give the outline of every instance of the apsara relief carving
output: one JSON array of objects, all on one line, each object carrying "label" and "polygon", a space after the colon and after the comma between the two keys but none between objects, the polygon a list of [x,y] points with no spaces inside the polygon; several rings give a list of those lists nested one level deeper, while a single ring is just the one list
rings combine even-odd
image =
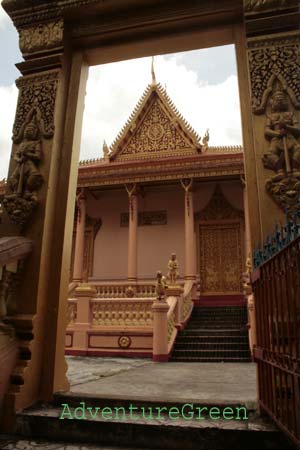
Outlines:
[{"label": "apsara relief carving", "polygon": [[299,145],[300,129],[296,116],[289,105],[287,93],[279,86],[274,92],[270,100],[270,112],[267,116],[265,127],[265,138],[269,142],[268,147],[262,158],[263,163],[265,168],[273,171],[274,175],[266,180],[266,190],[274,199],[281,208],[291,210],[300,209],[299,197],[300,195],[300,143]]},{"label": "apsara relief carving", "polygon": [[15,166],[7,182],[8,189],[3,201],[4,206],[7,211],[9,216],[13,223],[21,226],[25,225],[38,203],[37,192],[43,182],[43,178],[39,170],[39,165],[42,158],[42,145],[40,135],[40,130],[37,118],[34,113],[28,122],[25,125],[21,141],[13,155]]},{"label": "apsara relief carving", "polygon": [[52,138],[54,131],[54,113],[58,76],[58,70],[41,75],[20,78],[17,82],[17,86],[20,88],[16,116],[13,131],[13,140],[16,145],[12,158],[14,163],[7,182],[7,190],[3,200],[3,204],[12,222],[21,227],[25,226],[38,204],[38,195],[37,193],[43,182],[43,178],[39,167],[43,157],[43,138]]},{"label": "apsara relief carving", "polygon": [[300,109],[300,49],[298,32],[287,35],[277,35],[261,39],[250,40],[249,59],[252,93],[252,105],[254,114],[265,116],[264,136],[262,158],[265,169],[274,171],[274,175],[266,179],[265,186],[266,190],[276,203],[285,211],[293,212],[300,209],[300,146],[299,142],[300,130],[296,115],[296,109]]}]

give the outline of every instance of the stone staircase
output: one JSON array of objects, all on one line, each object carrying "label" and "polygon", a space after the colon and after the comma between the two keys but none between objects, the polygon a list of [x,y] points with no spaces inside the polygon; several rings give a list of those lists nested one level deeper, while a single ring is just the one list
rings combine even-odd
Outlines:
[{"label": "stone staircase", "polygon": [[224,307],[195,307],[191,317],[185,329],[180,332],[176,340],[172,355],[172,361],[183,362],[251,362],[247,326],[247,308],[244,306],[226,306]]},{"label": "stone staircase", "polygon": [[[56,448],[63,449],[89,449],[88,444],[97,444],[97,450],[117,450],[124,447],[132,449],[191,450],[254,450],[288,450],[292,449],[283,434],[278,431],[270,421],[260,418],[254,410],[248,409],[248,420],[213,420],[205,414],[201,420],[194,419],[190,420],[183,419],[171,420],[166,413],[172,409],[174,414],[174,407],[181,409],[185,403],[176,402],[172,403],[163,401],[141,401],[119,398],[116,393],[115,398],[106,398],[90,395],[79,395],[74,393],[56,394],[52,404],[40,404],[30,408],[17,415],[15,434],[11,436],[12,440],[25,442],[42,440],[48,442],[44,446],[35,444],[34,449]],[[112,419],[107,412],[107,408],[122,407],[128,412],[131,404],[135,405],[137,415],[143,408],[152,407],[154,411],[156,407],[165,408],[164,416],[159,419],[142,418],[136,419],[124,418]],[[106,408],[106,414],[105,418],[75,415],[75,409],[83,405],[86,412],[88,407],[101,409]],[[73,417],[61,419],[64,404],[69,404],[69,410]],[[221,410],[228,409],[228,403],[224,404],[220,403],[217,407]],[[69,448],[66,444],[62,447],[53,445],[59,442],[72,443]],[[230,406],[234,408],[240,406],[237,402],[231,402]],[[204,404],[200,406],[217,406]],[[28,445],[29,450],[33,449]],[[16,446],[11,448],[20,448]]]}]

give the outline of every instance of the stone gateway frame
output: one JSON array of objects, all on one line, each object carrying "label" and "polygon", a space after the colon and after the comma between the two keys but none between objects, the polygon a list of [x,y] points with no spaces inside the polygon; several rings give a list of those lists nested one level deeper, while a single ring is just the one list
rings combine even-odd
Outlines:
[{"label": "stone gateway frame", "polygon": [[[67,315],[67,298],[78,163],[85,90],[89,66],[138,57],[235,43],[240,93],[246,180],[247,186],[252,249],[262,242],[273,228],[275,220],[283,220],[284,212],[281,205],[285,197],[276,202],[272,196],[277,182],[270,166],[265,168],[261,158],[268,152],[269,142],[264,133],[273,93],[281,89],[287,97],[287,110],[299,119],[300,96],[299,85],[299,68],[293,55],[299,55],[299,8],[297,0],[221,0],[217,2],[188,0],[123,0],[3,0],[2,5],[12,19],[18,31],[24,61],[16,65],[22,74],[17,82],[19,96],[13,132],[12,155],[8,177],[8,190],[4,197],[5,212],[0,228],[0,236],[21,235],[33,241],[33,251],[25,263],[18,289],[18,305],[13,321],[18,336],[27,335],[27,359],[19,359],[5,401],[7,429],[12,423],[15,412],[40,400],[49,401],[55,392],[67,389],[66,366],[64,358],[64,346]],[[43,155],[42,161],[33,160],[26,166],[16,156],[30,139]],[[297,163],[290,171],[283,167],[286,190],[295,189]],[[271,175],[272,190],[266,188]],[[216,108],[222,108],[221,99]]]}]

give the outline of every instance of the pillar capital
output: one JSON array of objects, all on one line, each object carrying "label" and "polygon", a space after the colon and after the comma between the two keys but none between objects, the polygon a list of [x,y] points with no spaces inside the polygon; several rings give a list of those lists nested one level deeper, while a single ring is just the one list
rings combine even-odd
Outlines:
[{"label": "pillar capital", "polygon": [[138,195],[139,187],[137,184],[138,183],[129,183],[124,185],[128,195],[129,199],[133,196],[134,196]]},{"label": "pillar capital", "polygon": [[180,182],[182,187],[186,193],[191,192],[193,188],[193,178],[183,178],[179,180],[181,181]]}]

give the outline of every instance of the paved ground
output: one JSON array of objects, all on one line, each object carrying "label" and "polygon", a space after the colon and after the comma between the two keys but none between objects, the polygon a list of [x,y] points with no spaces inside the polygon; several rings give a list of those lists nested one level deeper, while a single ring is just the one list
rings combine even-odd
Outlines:
[{"label": "paved ground", "polygon": [[[34,440],[31,441],[23,439],[19,440],[15,439],[2,437],[2,439],[0,435],[0,450],[141,450],[143,449],[138,449],[115,447],[101,446],[95,445],[68,443],[51,443],[46,441]],[[146,448],[142,450],[147,450]],[[155,450],[154,448],[150,450]]]},{"label": "paved ground", "polygon": [[[67,357],[69,378],[72,392],[92,394],[104,398],[112,398],[136,400],[146,400],[180,402],[216,405],[238,403],[243,404],[250,409],[254,409],[256,405],[256,365],[251,363],[158,363],[144,359]],[[0,450],[125,450],[121,448],[70,443],[36,441],[0,436]],[[244,424],[234,424],[240,427],[264,427],[255,421]],[[223,422],[220,427],[232,426],[233,421]],[[141,449],[130,449],[126,450],[139,450]],[[186,426],[186,422],[181,425]]]},{"label": "paved ground", "polygon": [[252,363],[158,363],[144,359],[106,358],[89,358],[67,357],[67,361],[69,366],[68,375],[71,385],[72,392],[93,394],[104,398],[119,398],[135,400],[149,400],[179,402],[187,402],[217,404],[243,403],[248,408],[254,409],[256,405],[256,364]]}]

